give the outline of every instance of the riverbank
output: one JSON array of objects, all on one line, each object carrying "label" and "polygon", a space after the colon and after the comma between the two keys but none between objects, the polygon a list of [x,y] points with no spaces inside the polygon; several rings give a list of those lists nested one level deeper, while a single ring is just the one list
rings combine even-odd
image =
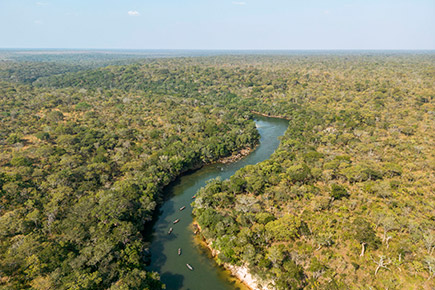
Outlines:
[{"label": "riverbank", "polygon": [[[183,169],[176,175],[172,177],[168,183],[163,185],[159,188],[159,192],[164,192],[165,188],[169,187],[173,183],[178,179],[179,179],[206,166],[217,164],[228,164],[233,163],[249,155],[258,147],[260,143],[258,138],[254,146],[248,146],[239,150],[235,152],[229,156],[225,156],[221,157],[215,161],[207,162],[199,162],[187,168]],[[159,199],[159,204],[168,197],[162,196],[161,194],[156,197]]]},{"label": "riverbank", "polygon": [[[251,273],[246,265],[242,266],[237,266],[226,263],[223,263],[222,266],[228,271],[231,276],[235,278],[241,283],[248,289],[253,290],[272,290],[274,289],[267,285],[272,283],[271,282],[267,282],[258,277]],[[199,246],[204,248],[208,250],[212,258],[217,262],[217,258],[219,251],[211,247],[211,241],[208,241],[201,237],[200,233],[202,228],[194,221],[192,225],[196,235],[194,240]]]},{"label": "riverbank", "polygon": [[290,119],[287,117],[282,116],[278,115],[272,115],[263,113],[256,111],[251,111],[251,113],[265,117],[275,118],[279,119],[288,120]]},{"label": "riverbank", "polygon": [[220,158],[216,163],[220,163],[225,164],[232,163],[239,160],[244,157],[248,155],[253,151],[254,151],[257,146],[258,146],[258,141],[256,145],[253,148],[249,147],[247,147],[235,153],[230,156]]},{"label": "riverbank", "polygon": [[[217,178],[224,180],[228,179],[243,167],[267,160],[279,145],[279,139],[288,127],[288,122],[285,120],[255,115],[255,120],[260,139],[257,145],[250,145],[254,148],[245,148],[245,154],[249,152],[246,156],[235,154],[231,157],[233,162],[225,164],[220,163],[218,159],[211,164],[204,166],[200,169],[184,173],[182,176],[165,188],[162,194],[166,200],[160,206],[147,240],[151,242],[149,247],[150,261],[147,270],[159,273],[162,281],[168,289],[178,289],[182,290],[195,289],[222,290],[248,290],[259,289],[258,282],[248,276],[248,269],[243,269],[220,266],[214,260],[209,249],[194,242],[194,238],[200,240],[198,236],[192,236],[192,216],[188,205],[192,203],[192,197],[211,180]],[[192,265],[194,272],[187,269],[186,264]],[[168,236],[168,231],[172,226],[173,232]],[[173,220],[181,220],[173,226]],[[182,249],[182,254],[178,256],[178,249]],[[186,205],[186,210],[178,210]]]}]

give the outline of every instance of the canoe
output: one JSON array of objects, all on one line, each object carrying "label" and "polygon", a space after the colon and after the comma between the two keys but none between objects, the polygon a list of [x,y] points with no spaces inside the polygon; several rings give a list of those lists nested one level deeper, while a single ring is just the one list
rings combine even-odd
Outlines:
[{"label": "canoe", "polygon": [[173,221],[173,224],[175,224],[179,222],[180,220],[181,219],[177,219]]},{"label": "canoe", "polygon": [[178,248],[178,254],[180,257],[181,253],[181,248]]},{"label": "canoe", "polygon": [[185,206],[181,207],[179,210],[181,211],[185,209],[187,207]]},{"label": "canoe", "polygon": [[171,227],[168,232],[168,234],[171,234],[173,230],[173,228]]},{"label": "canoe", "polygon": [[187,268],[192,271],[193,271],[193,267],[189,264],[186,264]]}]

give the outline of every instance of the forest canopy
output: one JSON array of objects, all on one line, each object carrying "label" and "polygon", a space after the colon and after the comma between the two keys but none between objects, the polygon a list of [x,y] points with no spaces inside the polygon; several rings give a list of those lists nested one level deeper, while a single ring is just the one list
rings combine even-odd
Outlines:
[{"label": "forest canopy", "polygon": [[435,56],[430,53],[378,53],[318,54],[185,57],[138,60],[128,64],[91,58],[96,63],[33,59],[0,61],[0,289],[159,289],[163,287],[157,274],[146,271],[147,244],[142,235],[161,199],[162,188],[182,173],[256,145],[259,137],[252,119],[252,112],[289,119],[289,126],[278,149],[269,160],[240,170],[228,180],[214,180],[198,192],[193,212],[201,230],[201,235],[219,254],[216,259],[221,263],[243,266],[277,289],[344,289],[367,285],[381,289],[432,288],[435,280],[435,197],[433,185],[435,166],[434,106]]}]

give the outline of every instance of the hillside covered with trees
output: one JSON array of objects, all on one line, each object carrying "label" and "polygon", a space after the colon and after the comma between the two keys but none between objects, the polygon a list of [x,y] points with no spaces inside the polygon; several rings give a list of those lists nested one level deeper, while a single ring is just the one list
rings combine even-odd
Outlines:
[{"label": "hillside covered with trees", "polygon": [[305,55],[186,57],[137,61],[127,65],[106,65],[101,68],[49,62],[0,62],[0,261],[0,289],[161,289],[158,274],[146,272],[147,246],[142,235],[162,197],[160,190],[181,173],[255,145],[259,140],[251,112],[289,119],[289,127],[278,149],[269,160],[240,170],[227,181],[213,180],[197,194],[193,213],[201,229],[201,235],[218,254],[217,262],[246,267],[271,287],[278,289],[388,289],[431,289],[435,284],[435,196],[433,187],[435,163],[435,108],[434,104],[435,58],[433,54],[354,53],[350,54]]}]

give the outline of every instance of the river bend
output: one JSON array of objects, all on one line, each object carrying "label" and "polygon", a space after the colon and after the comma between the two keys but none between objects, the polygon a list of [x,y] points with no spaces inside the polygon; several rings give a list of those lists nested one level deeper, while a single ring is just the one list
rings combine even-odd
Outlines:
[{"label": "river bend", "polygon": [[[240,168],[266,160],[275,151],[279,144],[278,137],[283,135],[288,125],[288,121],[281,119],[256,116],[255,120],[260,136],[260,144],[251,154],[233,163],[227,164],[211,164],[193,172],[182,176],[165,188],[165,194],[168,198],[159,209],[158,217],[155,221],[150,238],[151,265],[147,268],[159,273],[168,290],[217,290],[248,289],[233,278],[223,268],[218,266],[210,256],[210,252],[195,243],[192,227],[192,218],[191,209],[192,196],[211,179],[218,177],[226,180]],[[191,272],[186,266],[187,262],[195,269]],[[177,224],[172,224],[175,219],[181,219]],[[168,236],[168,231],[172,226],[173,232]],[[178,210],[183,206],[187,207],[182,211]],[[178,248],[181,248],[181,255],[178,255]]]}]

